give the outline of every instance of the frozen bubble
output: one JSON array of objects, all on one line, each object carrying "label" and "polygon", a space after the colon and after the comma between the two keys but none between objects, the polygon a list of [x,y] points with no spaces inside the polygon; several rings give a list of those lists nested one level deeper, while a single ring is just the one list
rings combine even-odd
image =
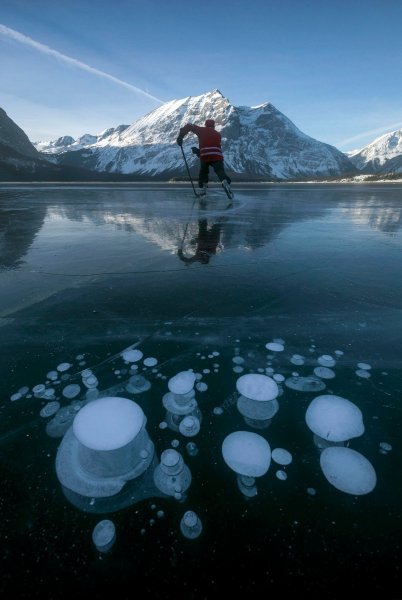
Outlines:
[{"label": "frozen bubble", "polygon": [[143,362],[145,366],[150,367],[154,367],[158,362],[158,360],[156,358],[152,357],[146,357]]},{"label": "frozen bubble", "polygon": [[157,513],[157,517],[160,519],[164,518],[165,514],[163,510],[158,510]]},{"label": "frozen bubble", "polygon": [[240,365],[244,364],[245,360],[245,359],[240,356],[236,356],[232,358],[232,362],[233,362],[238,365]]},{"label": "frozen bubble", "polygon": [[285,471],[281,470],[277,470],[276,472],[276,476],[278,479],[283,481],[287,479],[287,475]]},{"label": "frozen bubble", "polygon": [[273,379],[277,382],[280,383],[284,381],[285,379],[285,378],[282,374],[276,373],[273,375]]},{"label": "frozen bubble", "polygon": [[275,352],[280,352],[284,350],[284,346],[282,343],[274,342],[270,342],[272,343],[268,343],[264,346],[269,350]]},{"label": "frozen bubble", "polygon": [[343,351],[339,350],[335,350],[334,352],[337,356],[341,356],[345,353]]},{"label": "frozen bubble", "polygon": [[24,386],[18,389],[18,393],[22,395],[20,396],[25,396],[27,395],[29,391],[29,387],[28,386]]},{"label": "frozen bubble", "polygon": [[315,488],[309,487],[307,489],[307,493],[312,496],[315,496],[316,495],[316,491]]},{"label": "frozen bubble", "polygon": [[47,399],[52,399],[54,398],[55,390],[54,388],[47,388],[42,396]]},{"label": "frozen bubble", "polygon": [[192,437],[198,434],[200,430],[200,423],[199,418],[189,415],[182,419],[179,425],[179,429],[180,433],[186,437]]},{"label": "frozen bubble", "polygon": [[218,356],[221,354],[217,351],[213,351],[212,354],[214,356]]},{"label": "frozen bubble", "polygon": [[88,389],[92,389],[97,387],[99,383],[97,378],[96,376],[91,374],[85,378],[83,378],[83,382],[86,388]]},{"label": "frozen bubble", "polygon": [[89,401],[91,401],[98,398],[99,394],[99,390],[96,388],[90,388],[92,389],[88,389],[85,395],[86,399]]},{"label": "frozen bubble", "polygon": [[130,377],[128,383],[125,388],[129,393],[136,394],[142,393],[147,391],[151,388],[151,384],[146,378],[139,374]]},{"label": "frozen bubble", "polygon": [[39,414],[40,414],[40,416],[44,418],[52,416],[60,409],[60,403],[57,401],[51,401],[53,402],[48,402],[41,410]]},{"label": "frozen bubble", "polygon": [[258,477],[264,475],[268,470],[271,460],[271,450],[267,441],[261,436],[252,432],[238,431],[228,435],[224,440],[222,446],[222,451],[223,457],[227,465],[234,471],[239,474],[254,477]]},{"label": "frozen bubble", "polygon": [[214,407],[213,412],[213,414],[218,416],[223,414],[223,412],[224,412],[222,408],[218,406],[219,407]]},{"label": "frozen bubble", "polygon": [[314,369],[314,374],[318,377],[324,379],[333,379],[335,376],[335,372],[331,369],[327,367],[320,366],[315,368]]},{"label": "frozen bubble", "polygon": [[96,547],[99,552],[107,552],[113,545],[115,541],[116,537],[116,531],[114,523],[110,520],[106,519],[99,522],[95,527],[92,534],[92,540]]},{"label": "frozen bubble", "polygon": [[370,364],[362,362],[358,362],[357,365],[358,369],[365,370],[370,370],[372,368]]},{"label": "frozen bubble", "polygon": [[293,354],[290,360],[291,363],[297,366],[299,366],[303,365],[305,361],[304,357],[298,354]]},{"label": "frozen bubble", "polygon": [[207,384],[203,382],[198,382],[195,387],[199,392],[203,392],[207,390],[208,389],[208,385]]},{"label": "frozen bubble", "polygon": [[140,451],[140,456],[144,461],[147,457],[148,459],[149,454],[147,450],[144,449]]},{"label": "frozen bubble", "polygon": [[163,421],[159,423],[159,428],[162,429],[162,430],[167,428],[168,426],[167,422]]},{"label": "frozen bubble", "polygon": [[259,401],[269,401],[275,399],[278,395],[278,387],[276,382],[271,378],[265,375],[257,374],[248,374],[242,376],[237,380],[236,385],[237,391],[242,395],[248,398]]},{"label": "frozen bubble", "polygon": [[69,385],[68,385],[63,389],[62,394],[65,398],[71,399],[76,397],[80,393],[81,389],[79,385],[77,384],[71,384]]},{"label": "frozen bubble", "polygon": [[126,350],[121,353],[122,358],[127,362],[131,363],[139,361],[143,357],[143,353],[140,350],[136,349],[128,349],[130,350]]},{"label": "frozen bubble", "polygon": [[366,379],[370,378],[370,373],[368,370],[360,369],[359,369],[355,371],[355,373],[356,375],[361,378]]},{"label": "frozen bubble", "polygon": [[64,372],[71,368],[72,365],[70,363],[64,362],[57,366],[57,371],[62,372]]},{"label": "frozen bubble", "polygon": [[35,396],[39,396],[43,395],[46,389],[46,388],[44,384],[38,384],[33,387],[32,390]]},{"label": "frozen bubble", "polygon": [[240,366],[236,366],[231,370],[236,373],[240,373],[244,371],[244,368]]},{"label": "frozen bubble", "polygon": [[290,377],[285,380],[285,386],[291,389],[303,392],[316,392],[324,390],[326,386],[321,380],[315,377],[311,376],[309,377]]},{"label": "frozen bubble", "polygon": [[76,360],[80,361],[84,359],[84,355],[82,354],[80,354],[76,356]]},{"label": "frozen bubble", "polygon": [[268,367],[265,369],[265,373],[268,375],[272,375],[274,373],[274,369],[272,367]]},{"label": "frozen bubble", "polygon": [[345,447],[328,447],[322,451],[320,458],[320,465],[327,480],[336,488],[341,491],[354,495],[361,495],[369,493],[373,490],[376,485],[377,479],[375,471],[372,465],[363,455],[356,451]]},{"label": "frozen bubble", "polygon": [[53,381],[57,380],[58,376],[58,375],[57,371],[49,371],[46,376],[49,380]]},{"label": "frozen bubble", "polygon": [[210,373],[210,369],[206,368],[207,369],[203,369],[202,373],[204,374],[208,374]]},{"label": "frozen bubble", "polygon": [[178,447],[180,443],[179,440],[175,439],[174,438],[171,442],[171,446],[174,448],[177,448]]},{"label": "frozen bubble", "polygon": [[17,401],[21,399],[22,397],[22,395],[18,392],[13,394],[12,394],[10,398],[11,401]]},{"label": "frozen bubble", "polygon": [[198,453],[198,449],[197,445],[193,442],[188,442],[186,445],[186,449],[189,455],[192,456],[196,456]]},{"label": "frozen bubble", "polygon": [[381,442],[379,445],[381,449],[385,451],[386,452],[388,452],[392,450],[392,445],[389,445],[391,444],[385,442]]},{"label": "frozen bubble", "polygon": [[275,448],[272,452],[272,458],[276,463],[284,466],[289,465],[292,461],[292,457],[291,453],[286,450],[282,448]]},{"label": "frozen bubble", "polygon": [[317,362],[321,365],[327,367],[331,367],[335,365],[336,363],[335,359],[332,356],[328,355],[322,355],[318,357]]},{"label": "frozen bubble", "polygon": [[197,514],[193,511],[187,511],[183,516],[180,522],[180,529],[185,538],[192,539],[198,538],[202,531],[202,525],[200,520]]},{"label": "frozen bubble", "polygon": [[193,389],[196,378],[196,376],[193,371],[188,370],[180,372],[173,377],[168,381],[168,387],[171,392],[177,394],[185,394]]},{"label": "frozen bubble", "polygon": [[307,425],[312,432],[325,440],[336,442],[342,442],[357,437],[361,436],[364,432],[363,416],[359,408],[352,402],[342,397],[334,395],[321,395],[312,400],[307,409],[305,417]]}]

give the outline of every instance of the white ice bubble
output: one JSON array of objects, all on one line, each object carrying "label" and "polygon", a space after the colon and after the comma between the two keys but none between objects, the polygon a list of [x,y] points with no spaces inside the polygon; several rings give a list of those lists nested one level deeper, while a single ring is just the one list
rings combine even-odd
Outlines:
[{"label": "white ice bubble", "polygon": [[223,414],[224,411],[223,410],[221,407],[214,407],[213,412],[213,414],[218,416]]},{"label": "white ice bubble", "polygon": [[273,375],[273,379],[278,383],[284,382],[285,378],[282,374],[278,373],[276,373]]},{"label": "white ice bubble", "polygon": [[359,369],[355,371],[355,374],[359,377],[365,379],[367,379],[371,377],[371,375],[369,371],[364,369]]},{"label": "white ice bubble", "polygon": [[146,378],[139,374],[130,377],[128,382],[124,389],[130,393],[135,394],[139,394],[147,391],[151,388],[151,384]]},{"label": "white ice bubble", "polygon": [[197,514],[193,511],[187,511],[183,516],[180,522],[180,528],[182,533],[185,537],[189,539],[193,539],[198,538],[202,531],[202,525],[200,520]]},{"label": "white ice bubble", "polygon": [[298,354],[293,354],[290,360],[291,363],[297,366],[299,366],[303,365],[305,361],[304,357]]},{"label": "white ice bubble", "polygon": [[200,423],[199,418],[189,415],[183,418],[179,425],[179,429],[180,433],[186,437],[192,437],[198,434],[200,430]]},{"label": "white ice bubble", "polygon": [[306,411],[305,419],[308,426],[312,432],[325,440],[336,442],[346,441],[353,438],[361,436],[364,432],[363,416],[359,408],[352,402],[342,397],[334,395],[321,395],[312,400]]},{"label": "white ice bubble", "polygon": [[248,398],[259,401],[269,401],[275,399],[278,395],[278,387],[276,382],[271,378],[265,375],[257,374],[248,374],[240,377],[236,383],[236,388],[240,394]]},{"label": "white ice bubble", "polygon": [[207,390],[208,389],[208,385],[204,382],[200,382],[195,385],[197,386],[195,386],[198,391],[203,392]]},{"label": "white ice bubble", "polygon": [[222,452],[224,460],[232,470],[239,474],[254,477],[259,477],[263,475],[268,471],[271,460],[271,450],[267,441],[261,436],[252,432],[238,431],[227,436],[224,440],[222,446]]},{"label": "white ice bubble", "polygon": [[369,493],[375,488],[377,480],[375,470],[371,464],[363,455],[356,451],[345,447],[330,447],[323,450],[320,457],[320,465],[326,478],[335,488],[346,493],[354,495],[363,495]]},{"label": "white ice bubble", "polygon": [[111,548],[115,541],[116,537],[116,531],[114,523],[110,520],[106,519],[99,522],[95,527],[92,534],[92,540],[96,547],[99,552],[107,552]]},{"label": "white ice bubble", "polygon": [[277,470],[275,474],[278,479],[283,481],[287,479],[287,475],[285,471],[281,470]]},{"label": "white ice bubble", "polygon": [[244,364],[245,360],[243,357],[239,356],[236,356],[232,358],[232,362],[238,365],[240,365]]},{"label": "white ice bubble", "polygon": [[331,379],[335,378],[335,372],[331,369],[327,367],[321,366],[314,368],[314,374],[318,377],[324,379]]},{"label": "white ice bubble", "polygon": [[79,395],[79,394],[81,390],[80,386],[77,384],[70,384],[65,387],[62,392],[62,395],[66,398],[70,399],[74,398]]},{"label": "white ice bubble", "polygon": [[318,357],[317,362],[321,365],[325,367],[333,367],[336,363],[335,359],[332,356],[328,355],[322,355]]},{"label": "white ice bubble", "polygon": [[284,466],[289,465],[292,461],[292,457],[291,453],[286,450],[282,448],[275,448],[272,452],[272,458],[276,463],[281,465]]},{"label": "white ice bubble", "polygon": [[34,395],[39,397],[43,395],[45,392],[46,388],[44,384],[37,384],[39,385],[35,385],[32,389]]},{"label": "white ice bubble", "polygon": [[57,380],[58,376],[58,375],[57,371],[49,371],[46,376],[49,380],[53,381]]},{"label": "white ice bubble", "polygon": [[130,400],[119,397],[106,397],[95,400],[84,406],[77,414],[73,424],[73,431],[77,439],[87,448],[100,451],[114,450],[123,447],[133,440],[140,430],[144,422],[144,414],[140,406]]},{"label": "white ice bubble", "polygon": [[42,418],[46,418],[54,415],[60,408],[60,403],[57,401],[51,401],[53,402],[48,402],[41,410],[39,414]]},{"label": "white ice bubble", "polygon": [[60,364],[57,366],[57,371],[62,372],[64,372],[71,368],[72,365],[69,363],[65,362]]},{"label": "white ice bubble", "polygon": [[168,387],[171,392],[177,394],[185,394],[189,392],[193,389],[196,378],[196,374],[192,371],[189,370],[180,372],[173,377],[168,381]]},{"label": "white ice bubble", "polygon": [[358,369],[365,370],[370,370],[372,368],[370,364],[362,362],[358,362],[357,365]]},{"label": "white ice bubble", "polygon": [[272,342],[268,343],[264,346],[269,350],[275,352],[280,352],[284,350],[284,345],[281,343],[275,342]]},{"label": "white ice bubble", "polygon": [[305,377],[293,376],[286,379],[285,382],[285,386],[291,389],[303,392],[316,392],[324,390],[326,386],[324,382],[320,379],[314,376]]},{"label": "white ice bubble", "polygon": [[385,451],[386,452],[388,452],[392,450],[392,445],[386,442],[381,442],[379,445],[381,449]]},{"label": "white ice bubble", "polygon": [[146,357],[143,362],[145,366],[150,367],[154,367],[158,362],[158,360],[156,358],[152,357]]},{"label": "white ice bubble", "polygon": [[162,429],[162,430],[167,428],[168,426],[167,422],[163,421],[159,423],[159,428]]},{"label": "white ice bubble", "polygon": [[238,366],[233,367],[233,372],[238,373],[240,373],[244,371],[244,368],[243,367],[238,365]]},{"label": "white ice bubble", "polygon": [[126,350],[121,353],[122,358],[127,362],[132,363],[139,361],[143,357],[143,353],[140,350],[136,349],[128,349],[130,350]]},{"label": "white ice bubble", "polygon": [[14,402],[19,400],[23,397],[22,396],[18,391],[10,396],[10,400]]},{"label": "white ice bubble", "polygon": [[315,496],[316,494],[316,489],[311,487],[308,487],[307,489],[307,493],[312,496]]}]

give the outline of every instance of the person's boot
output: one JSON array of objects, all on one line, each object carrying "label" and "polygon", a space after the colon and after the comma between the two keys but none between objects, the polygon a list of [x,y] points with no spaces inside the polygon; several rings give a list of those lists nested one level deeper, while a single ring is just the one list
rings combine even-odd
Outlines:
[{"label": "person's boot", "polygon": [[199,196],[205,196],[207,192],[207,189],[208,185],[206,184],[204,184],[204,186],[200,188],[200,191],[198,193]]}]

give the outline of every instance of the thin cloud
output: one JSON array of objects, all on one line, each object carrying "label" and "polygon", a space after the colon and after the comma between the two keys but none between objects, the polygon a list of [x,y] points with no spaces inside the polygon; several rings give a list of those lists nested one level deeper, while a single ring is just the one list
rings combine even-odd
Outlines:
[{"label": "thin cloud", "polygon": [[384,133],[385,134],[390,130],[394,130],[402,126],[402,122],[400,120],[399,122],[382,127],[366,131],[345,140],[344,140],[338,144],[338,147],[341,147],[368,136]]},{"label": "thin cloud", "polygon": [[163,103],[163,101],[144,90],[130,84],[107,73],[90,66],[76,59],[63,54],[23,34],[4,25],[0,24],[0,35],[10,38],[20,43],[31,47],[42,53],[55,58],[63,62],[108,80],[138,94],[145,96],[150,99],[159,103]]}]

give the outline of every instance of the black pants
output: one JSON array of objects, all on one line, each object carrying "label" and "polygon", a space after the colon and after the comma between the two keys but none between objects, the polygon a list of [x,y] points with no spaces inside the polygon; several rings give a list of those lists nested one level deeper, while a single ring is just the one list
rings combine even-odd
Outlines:
[{"label": "black pants", "polygon": [[209,179],[209,167],[212,166],[217,176],[221,182],[225,179],[231,184],[231,180],[225,172],[224,167],[224,163],[221,159],[220,161],[212,161],[210,162],[200,161],[199,182],[199,187],[201,188],[208,183]]}]

